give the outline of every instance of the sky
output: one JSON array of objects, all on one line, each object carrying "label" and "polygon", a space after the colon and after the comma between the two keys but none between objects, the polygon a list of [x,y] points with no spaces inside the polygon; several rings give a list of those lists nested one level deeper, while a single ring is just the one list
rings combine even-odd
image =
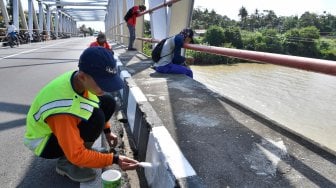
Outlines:
[{"label": "sky", "polygon": [[[238,14],[241,7],[244,6],[247,10],[249,14],[254,13],[256,8],[260,12],[263,10],[273,10],[277,16],[289,16],[296,15],[300,16],[306,11],[314,13],[321,14],[325,11],[334,15],[336,15],[336,0],[194,0],[194,8],[208,8],[208,11],[215,10],[217,14],[224,15],[228,16],[230,19],[239,20]],[[83,24],[96,30],[101,31],[105,31],[104,22],[77,22],[78,27]],[[21,0],[23,7],[27,7],[26,2],[28,0]],[[37,5],[35,5],[35,6],[37,10]]]}]

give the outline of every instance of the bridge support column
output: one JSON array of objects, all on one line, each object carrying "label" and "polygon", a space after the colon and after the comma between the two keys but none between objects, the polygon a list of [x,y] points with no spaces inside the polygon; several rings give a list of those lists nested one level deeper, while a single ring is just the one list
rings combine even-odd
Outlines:
[{"label": "bridge support column", "polygon": [[[150,16],[151,32],[152,38],[158,39],[162,39],[168,37],[168,32],[167,21],[168,17],[167,12],[165,8],[161,8],[153,12]],[[149,9],[151,9],[164,3],[166,1],[164,0],[149,0]]]},{"label": "bridge support column", "polygon": [[50,9],[50,32],[55,32],[55,24],[54,24],[56,21],[55,17],[55,13],[53,13]]},{"label": "bridge support column", "polygon": [[47,9],[46,24],[47,39],[50,39],[50,35],[51,21],[51,11],[49,6],[47,6],[46,9]]},{"label": "bridge support column", "polygon": [[59,31],[62,35],[63,31],[63,15],[61,11],[59,11]]},{"label": "bridge support column", "polygon": [[[117,3],[117,9],[116,13],[117,13],[116,15],[117,23],[122,23],[124,21],[123,16],[124,18],[123,11],[123,0],[118,0]],[[123,26],[121,25],[119,25],[117,29],[118,33],[121,35],[123,35]],[[127,42],[127,39],[123,37],[120,37],[119,40],[122,43],[124,43],[125,39]]]},{"label": "bridge support column", "polygon": [[26,17],[24,13],[22,5],[21,0],[17,1],[19,2],[19,14],[21,22],[21,28],[25,30],[29,29],[28,28],[26,20]]},{"label": "bridge support column", "polygon": [[0,0],[0,4],[1,10],[2,15],[5,22],[5,25],[8,25],[9,19],[9,18],[6,6],[5,5],[4,0]]},{"label": "bridge support column", "polygon": [[39,16],[38,23],[39,27],[38,28],[38,32],[41,33],[43,32],[43,21],[44,15],[43,17],[44,12],[43,14],[43,9],[42,2],[40,1],[38,2],[39,10]]},{"label": "bridge support column", "polygon": [[55,15],[55,32],[56,38],[58,38],[59,26],[59,14],[60,14],[58,9],[57,8]]},{"label": "bridge support column", "polygon": [[[150,16],[151,26],[151,32],[152,38],[161,39],[178,34],[182,29],[190,26],[192,13],[194,2],[194,0],[183,0],[169,6],[168,9],[164,8],[159,9],[154,11]],[[156,7],[166,2],[165,0],[149,0],[149,9]]]},{"label": "bridge support column", "polygon": [[31,42],[33,40],[32,36],[33,32],[33,2],[32,0],[28,0],[28,28],[30,39]]},{"label": "bridge support column", "polygon": [[32,4],[33,16],[33,23],[35,31],[38,31],[39,26],[38,25],[38,21],[36,12],[34,6],[34,4]]},{"label": "bridge support column", "polygon": [[20,0],[13,0],[13,16],[12,14],[13,23],[16,27],[18,31],[20,30],[19,23],[19,7],[18,9],[19,5],[18,7],[19,2],[18,1]]},{"label": "bridge support column", "polygon": [[169,20],[170,21],[169,34],[169,35],[173,35],[179,33],[181,30],[182,29],[186,27],[190,27],[190,25],[192,17],[192,13],[194,4],[194,0],[183,0],[176,3],[174,4],[168,9],[171,10],[171,16]]},{"label": "bridge support column", "polygon": [[[143,37],[144,33],[144,16],[142,16],[137,18],[136,31],[136,37]],[[143,51],[143,41],[137,40],[136,39],[134,45],[138,50],[139,51]],[[145,1],[143,0],[135,0],[135,5],[140,5],[145,4]],[[125,13],[126,15],[126,12]]]}]

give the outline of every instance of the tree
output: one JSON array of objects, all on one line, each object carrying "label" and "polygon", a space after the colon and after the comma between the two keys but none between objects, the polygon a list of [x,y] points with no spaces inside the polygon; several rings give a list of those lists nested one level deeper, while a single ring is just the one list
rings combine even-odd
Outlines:
[{"label": "tree", "polygon": [[213,10],[212,9],[209,13],[208,9],[205,9],[203,12],[201,9],[197,8],[195,9],[194,9],[192,17],[193,18],[191,24],[192,28],[197,29],[208,29],[210,26],[215,25],[222,27],[227,27],[236,25],[236,21],[232,20],[226,16],[222,16],[218,14]]},{"label": "tree", "polygon": [[207,42],[209,45],[214,46],[222,46],[224,43],[225,39],[224,32],[223,28],[222,28],[218,26],[212,26],[205,32],[204,42]]},{"label": "tree", "polygon": [[266,44],[265,45],[265,49],[264,49],[261,51],[276,53],[282,53],[282,45],[280,41],[281,41],[278,35],[278,32],[274,29],[266,29],[262,31],[262,43]]},{"label": "tree", "polygon": [[273,28],[277,25],[278,19],[277,21],[277,17],[273,10],[265,10],[263,11],[267,13],[264,17],[265,22],[266,26],[266,28]]},{"label": "tree", "polygon": [[282,32],[285,32],[289,30],[297,27],[298,25],[298,17],[296,16],[291,16],[287,17],[281,17],[285,20],[283,20],[282,28]]},{"label": "tree", "polygon": [[326,35],[330,33],[331,32],[335,32],[336,30],[336,17],[332,15],[329,13],[327,14],[325,10],[322,16],[321,14],[319,17],[319,21],[321,26],[320,31],[321,31],[321,35]]},{"label": "tree", "polygon": [[84,35],[85,37],[88,33],[89,35],[89,31],[86,27],[84,23],[82,26],[81,25],[79,29]]},{"label": "tree", "polygon": [[250,31],[254,31],[256,29],[260,27],[260,17],[259,10],[257,9],[255,9],[255,13],[251,15],[250,16],[250,21],[249,19],[250,25]]},{"label": "tree", "polygon": [[95,30],[90,27],[88,29],[88,33],[92,36],[95,31]]},{"label": "tree", "polygon": [[248,13],[245,7],[242,6],[239,10],[239,12],[238,16],[240,16],[243,28],[246,26],[246,19],[248,15]]},{"label": "tree", "polygon": [[224,39],[225,43],[231,43],[231,45],[239,49],[243,47],[242,40],[240,32],[240,29],[237,27],[230,27],[226,29],[225,28],[224,35]]},{"label": "tree", "polygon": [[296,55],[308,57],[318,57],[318,51],[317,46],[315,40],[319,38],[319,31],[316,27],[312,26],[308,27],[307,27],[299,29],[295,28],[290,30],[285,33],[285,39],[283,45],[287,53],[291,54],[292,55]]},{"label": "tree", "polygon": [[151,32],[150,23],[150,21],[146,20],[144,20],[144,33],[146,36],[150,36]]},{"label": "tree", "polygon": [[318,18],[317,14],[308,12],[304,12],[306,13],[302,14],[299,20],[299,27],[303,28],[304,27],[314,26],[319,29],[321,28]]}]

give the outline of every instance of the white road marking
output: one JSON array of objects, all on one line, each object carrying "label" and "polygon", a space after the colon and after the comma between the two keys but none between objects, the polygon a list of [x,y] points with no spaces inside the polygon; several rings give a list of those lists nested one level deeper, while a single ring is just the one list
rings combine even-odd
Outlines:
[{"label": "white road marking", "polygon": [[12,57],[19,55],[24,54],[35,51],[40,49],[47,48],[53,46],[54,46],[65,43],[72,42],[75,40],[79,40],[80,39],[75,39],[73,40],[60,42],[58,43],[45,46],[44,46],[37,48],[25,51],[24,51],[14,54],[3,57],[0,58],[0,60],[6,59]]}]

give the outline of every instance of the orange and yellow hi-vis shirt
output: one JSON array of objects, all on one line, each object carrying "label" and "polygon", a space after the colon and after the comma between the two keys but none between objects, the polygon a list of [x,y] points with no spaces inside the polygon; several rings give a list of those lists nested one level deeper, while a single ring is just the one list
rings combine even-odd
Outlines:
[{"label": "orange and yellow hi-vis shirt", "polygon": [[[82,167],[95,168],[102,168],[113,164],[113,153],[106,154],[87,149],[84,145],[84,141],[80,136],[80,132],[78,126],[81,120],[81,119],[75,116],[67,114],[57,114],[47,118],[46,121],[53,133],[56,137],[60,146],[62,149],[66,157],[69,161],[75,165]],[[110,123],[106,123],[105,128],[110,128]],[[87,92],[85,92],[84,97],[87,97]]]}]

